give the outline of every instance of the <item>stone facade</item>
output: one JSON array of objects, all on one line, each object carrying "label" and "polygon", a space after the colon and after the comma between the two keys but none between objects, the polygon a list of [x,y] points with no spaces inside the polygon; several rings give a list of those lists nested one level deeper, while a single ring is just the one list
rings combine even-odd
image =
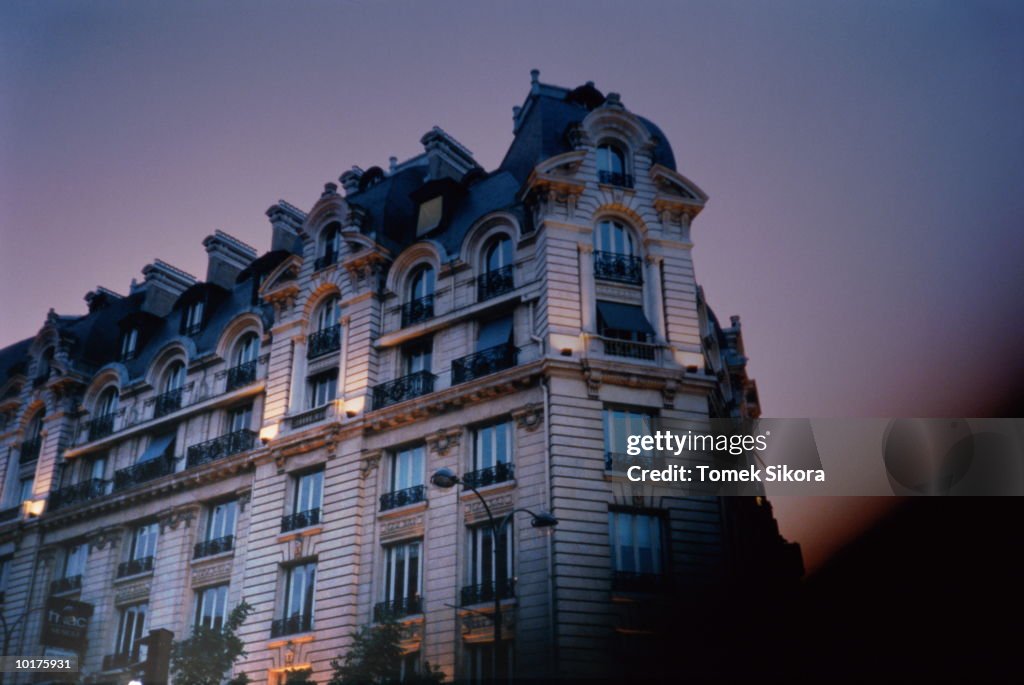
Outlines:
[{"label": "stone facade", "polygon": [[[515,109],[515,139],[501,168],[486,174],[463,146],[437,127],[423,137],[424,153],[386,170],[352,168],[305,213],[282,201],[269,209],[273,249],[264,255],[220,231],[203,242],[211,258],[205,282],[157,260],[125,297],[101,288],[87,295],[90,313],[72,318],[51,313],[37,336],[0,351],[0,469],[5,483],[0,519],[6,650],[11,654],[40,654],[44,606],[50,595],[86,602],[94,608],[82,656],[83,681],[126,683],[126,623],[144,605],[144,629],[166,628],[185,636],[196,620],[204,620],[206,590],[227,585],[226,604],[245,600],[255,608],[242,630],[249,656],[237,667],[256,682],[282,683],[285,671],[306,667],[325,683],[332,660],[347,649],[352,631],[392,609],[407,626],[408,665],[427,660],[453,678],[487,676],[491,669],[494,591],[508,595],[502,602],[505,644],[516,677],[609,675],[611,653],[636,629],[636,615],[674,584],[733,572],[733,504],[715,498],[665,500],[626,482],[608,435],[616,410],[654,423],[707,420],[711,415],[757,417],[757,387],[748,379],[738,319],[722,329],[696,284],[690,232],[707,196],[676,170],[671,150],[657,127],[629,111],[615,93],[603,96],[591,84],[570,90],[540,83],[535,73],[525,104]],[[533,529],[529,512],[511,515],[511,550],[491,569],[486,536],[474,531],[488,519],[469,489],[433,487],[429,475],[442,467],[474,479],[495,517],[519,510],[552,512],[560,523],[553,529]],[[609,516],[620,513],[658,542],[632,543],[629,563],[618,560]]]}]

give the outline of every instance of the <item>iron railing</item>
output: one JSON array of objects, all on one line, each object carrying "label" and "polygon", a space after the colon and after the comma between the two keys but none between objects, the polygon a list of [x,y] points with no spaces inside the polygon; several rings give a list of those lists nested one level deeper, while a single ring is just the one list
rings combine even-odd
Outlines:
[{"label": "iron railing", "polygon": [[115,413],[109,413],[97,417],[90,420],[88,424],[89,438],[90,441],[98,440],[111,434],[114,432],[114,427]]},{"label": "iron railing", "polygon": [[632,175],[624,173],[602,170],[598,172],[600,183],[612,185],[625,188],[634,188],[634,179]]},{"label": "iron railing", "polygon": [[114,472],[113,486],[114,491],[120,490],[155,479],[174,472],[174,460],[166,457],[149,460]]},{"label": "iron railing", "polygon": [[639,285],[643,283],[643,262],[641,258],[636,256],[605,251],[594,251],[594,275],[596,279],[615,281],[630,284]]},{"label": "iron railing", "polygon": [[117,577],[121,578],[148,572],[153,571],[154,560],[154,556],[148,556],[119,563]]},{"label": "iron railing", "polygon": [[291,531],[316,525],[320,522],[321,512],[320,507],[283,516],[281,519],[281,532],[286,533]]},{"label": "iron railing", "polygon": [[477,301],[484,301],[511,291],[515,289],[514,280],[514,269],[513,265],[508,265],[482,274],[477,277]]},{"label": "iron railing", "polygon": [[61,578],[52,581],[50,585],[50,594],[60,594],[72,592],[80,590],[82,585],[82,577],[80,574]]},{"label": "iron railing", "polygon": [[380,496],[380,511],[384,511],[424,501],[426,493],[425,485],[419,485],[384,494]]},{"label": "iron railing", "polygon": [[336,324],[312,333],[307,336],[307,358],[312,359],[329,353],[338,351],[340,348],[340,324]]},{"label": "iron railing", "polygon": [[154,418],[159,418],[178,410],[182,405],[183,388],[177,388],[166,392],[155,397]]},{"label": "iron railing", "polygon": [[426,320],[434,316],[434,295],[430,294],[410,301],[401,306],[401,327],[405,327]]},{"label": "iron railing", "polygon": [[19,463],[25,464],[37,460],[40,452],[42,440],[38,437],[22,441],[20,448]]},{"label": "iron railing", "polygon": [[493,466],[472,471],[463,475],[463,482],[468,486],[478,488],[511,480],[514,476],[514,466],[510,463],[498,463]]},{"label": "iron railing", "polygon": [[456,385],[515,366],[517,362],[517,348],[510,343],[505,343],[453,360],[451,368],[452,378],[452,385]]},{"label": "iron railing", "polygon": [[606,355],[623,357],[627,358],[652,361],[656,360],[657,345],[651,343],[605,338],[603,341],[604,352]]},{"label": "iron railing", "polygon": [[194,559],[197,559],[230,551],[233,549],[234,535],[225,536],[196,543],[194,547]]},{"label": "iron railing", "polygon": [[248,429],[243,429],[188,447],[186,467],[190,468],[204,464],[235,454],[252,449],[255,442],[256,432]]},{"label": "iron railing", "polygon": [[376,386],[373,390],[373,403],[374,409],[378,409],[433,392],[435,376],[428,371],[419,371]]},{"label": "iron railing", "polygon": [[277,619],[272,622],[271,629],[271,638],[312,631],[313,619],[312,615],[295,614],[287,618]]},{"label": "iron railing", "polygon": [[54,511],[66,507],[81,503],[104,496],[107,492],[110,481],[93,478],[61,489],[51,493],[48,504],[49,510]]},{"label": "iron railing", "polygon": [[515,596],[515,578],[499,578],[495,586],[494,581],[489,579],[482,583],[473,585],[464,586],[461,590],[461,602],[463,606],[480,603],[494,601],[496,591],[499,599],[507,599]]},{"label": "iron railing", "polygon": [[612,587],[613,591],[657,594],[666,592],[670,590],[670,577],[664,574],[656,573],[646,573],[615,571],[612,580]]},{"label": "iron railing", "polygon": [[626,472],[631,466],[639,466],[645,468],[650,468],[657,467],[664,460],[652,454],[629,455],[624,453],[606,452],[605,457],[605,470],[611,472]]},{"label": "iron railing", "polygon": [[257,360],[250,361],[241,363],[231,368],[227,372],[227,378],[226,391],[229,392],[238,388],[243,387],[252,383],[256,380],[257,368]]},{"label": "iron railing", "polygon": [[390,618],[399,618],[415,614],[422,613],[423,599],[420,595],[413,595],[408,597],[398,598],[392,600],[380,602],[374,606],[373,619],[376,622],[380,622]]},{"label": "iron railing", "polygon": [[325,405],[294,415],[289,418],[289,424],[292,429],[296,429],[302,427],[324,420],[327,414],[328,405]]}]

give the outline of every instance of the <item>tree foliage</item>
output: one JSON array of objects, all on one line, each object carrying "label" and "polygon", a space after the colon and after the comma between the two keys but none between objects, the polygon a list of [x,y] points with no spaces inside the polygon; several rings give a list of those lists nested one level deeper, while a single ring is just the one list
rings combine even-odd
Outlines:
[{"label": "tree foliage", "polygon": [[[383,685],[400,682],[403,651],[401,644],[404,629],[403,625],[389,617],[373,625],[365,625],[352,634],[352,646],[343,659],[332,660],[333,676],[327,685]],[[422,672],[415,675],[407,674],[402,682],[431,684],[444,682],[445,675],[440,669],[425,662]]]},{"label": "tree foliage", "polygon": [[[252,611],[252,607],[244,601],[233,608],[220,630],[201,625],[195,627],[191,636],[172,643],[170,672],[175,685],[221,685],[237,660],[245,656],[244,642],[237,636],[237,631]],[[246,685],[250,680],[243,672],[230,680],[228,685]]]}]

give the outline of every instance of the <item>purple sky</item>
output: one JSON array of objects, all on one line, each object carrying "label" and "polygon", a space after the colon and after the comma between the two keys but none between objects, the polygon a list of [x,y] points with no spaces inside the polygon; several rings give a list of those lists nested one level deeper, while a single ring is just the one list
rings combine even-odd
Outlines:
[{"label": "purple sky", "polygon": [[719,315],[742,314],[751,373],[758,379],[764,411],[769,416],[983,415],[1020,384],[1024,332],[1024,6],[1016,2],[762,2],[700,3],[517,2],[485,7],[468,4],[337,2],[265,3],[39,2],[0,3],[0,346],[36,333],[50,306],[62,313],[84,312],[83,295],[98,284],[123,293],[144,264],[158,256],[201,277],[206,272],[202,238],[219,227],[265,251],[270,241],[264,210],[280,197],[308,209],[323,186],[355,163],[366,168],[418,153],[420,136],[436,123],[467,145],[486,169],[496,166],[511,138],[511,107],[523,101],[534,66],[543,81],[571,87],[593,79],[600,90],[620,92],[626,106],[658,123],[674,147],[679,169],[712,196],[694,228],[696,271]]}]

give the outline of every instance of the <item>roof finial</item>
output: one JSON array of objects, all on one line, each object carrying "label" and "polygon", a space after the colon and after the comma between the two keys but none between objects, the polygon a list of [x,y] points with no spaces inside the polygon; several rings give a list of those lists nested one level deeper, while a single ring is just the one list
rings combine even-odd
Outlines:
[{"label": "roof finial", "polygon": [[539,91],[539,78],[540,70],[535,68],[531,70],[530,74],[531,76],[531,92],[535,93]]}]

